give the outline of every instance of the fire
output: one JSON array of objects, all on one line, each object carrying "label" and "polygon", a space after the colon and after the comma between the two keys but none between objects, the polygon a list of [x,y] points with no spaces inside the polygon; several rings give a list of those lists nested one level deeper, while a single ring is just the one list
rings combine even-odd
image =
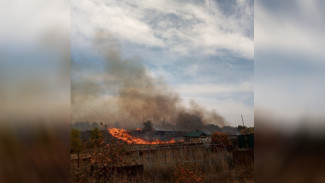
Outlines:
[{"label": "fire", "polygon": [[157,139],[156,141],[149,141],[136,137],[134,137],[127,132],[128,131],[124,129],[112,128],[108,128],[109,133],[116,138],[124,141],[130,144],[164,144],[175,143],[177,142],[173,139],[169,141],[161,141]]},{"label": "fire", "polygon": [[135,129],[138,131],[142,131],[142,129],[138,128]]}]

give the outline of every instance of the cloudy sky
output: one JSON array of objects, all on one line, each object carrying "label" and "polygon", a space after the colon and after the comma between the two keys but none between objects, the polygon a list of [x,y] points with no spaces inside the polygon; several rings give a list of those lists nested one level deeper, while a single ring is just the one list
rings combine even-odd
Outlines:
[{"label": "cloudy sky", "polygon": [[[255,94],[255,109],[260,110],[267,111],[267,115],[262,116],[266,118],[272,118],[273,124],[283,128],[284,125],[287,129],[305,128],[310,125],[317,129],[324,122],[325,116],[324,112],[325,98],[324,99],[325,85],[325,51],[324,53],[325,41],[324,33],[325,27],[325,14],[323,10],[325,5],[324,1],[318,0],[300,0],[276,1],[260,0],[255,2],[255,74]],[[302,122],[306,124],[301,128]],[[258,111],[254,114],[258,115]]]},{"label": "cloudy sky", "polygon": [[[109,0],[102,1],[96,0],[72,0],[71,5],[71,49],[72,67],[77,67],[85,64],[87,69],[72,70],[72,82],[76,81],[85,74],[101,75],[98,62],[99,58],[94,48],[94,39],[98,32],[107,32],[115,38],[119,43],[123,58],[136,58],[140,59],[150,74],[154,77],[163,79],[167,84],[178,92],[183,100],[184,105],[189,105],[189,100],[194,100],[199,104],[209,109],[214,109],[228,121],[231,126],[241,124],[241,113],[248,126],[254,126],[254,11],[254,3],[248,0],[204,1],[166,0],[162,1],[144,0],[131,0],[127,1]],[[105,98],[106,93],[101,93],[99,97]]]}]

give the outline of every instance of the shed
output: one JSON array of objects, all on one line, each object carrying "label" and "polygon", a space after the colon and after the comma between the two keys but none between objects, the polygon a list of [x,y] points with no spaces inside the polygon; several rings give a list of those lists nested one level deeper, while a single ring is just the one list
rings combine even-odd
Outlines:
[{"label": "shed", "polygon": [[195,131],[191,131],[187,133],[183,136],[186,143],[187,142],[201,142],[208,141],[208,140],[210,136],[210,134],[208,134],[202,131],[198,130],[193,130]]}]

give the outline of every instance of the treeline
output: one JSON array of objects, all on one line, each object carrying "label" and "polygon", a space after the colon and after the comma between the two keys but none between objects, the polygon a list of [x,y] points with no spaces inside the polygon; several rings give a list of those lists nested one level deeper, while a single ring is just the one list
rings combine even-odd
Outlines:
[{"label": "treeline", "polygon": [[[163,122],[156,125],[155,125],[149,120],[148,120],[144,122],[143,121],[142,126],[139,127],[146,131],[157,130],[162,130],[183,131],[196,130],[196,129],[204,131],[210,134],[214,132],[220,132],[225,133],[229,135],[236,135],[243,134],[254,133],[254,127],[248,127],[240,125],[236,127],[232,126],[223,126],[221,127],[217,125],[213,124],[211,124],[203,125],[198,128],[193,127],[191,130],[191,128],[183,129],[176,126],[167,122]],[[114,125],[110,125],[108,126],[105,124],[100,123],[102,122],[90,122],[86,121],[88,122],[76,122],[70,125],[72,129],[76,129],[80,131],[88,131],[96,129],[111,127],[115,127],[119,128],[119,125],[117,121]]]},{"label": "treeline", "polygon": [[[93,130],[97,128],[100,128],[101,127],[100,123],[101,125],[101,122],[97,123],[99,122],[90,122],[86,121],[88,122],[76,122],[71,124],[71,128],[74,129],[81,131],[88,131]],[[104,127],[107,127],[107,125],[104,125]]]}]

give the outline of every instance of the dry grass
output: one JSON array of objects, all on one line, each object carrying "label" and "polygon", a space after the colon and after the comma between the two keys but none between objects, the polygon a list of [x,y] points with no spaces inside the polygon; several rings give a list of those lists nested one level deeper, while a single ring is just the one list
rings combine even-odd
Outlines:
[{"label": "dry grass", "polygon": [[[244,155],[238,154],[235,156],[244,156],[239,159],[243,160],[248,159],[247,161],[234,162],[233,159],[232,153],[224,153],[216,151],[211,152],[203,147],[194,147],[189,150],[181,150],[177,148],[158,151],[142,151],[136,161],[135,164],[143,165],[143,171],[140,175],[129,177],[122,175],[112,173],[110,176],[110,180],[101,180],[98,182],[143,182],[156,183],[179,182],[179,183],[186,182],[204,182],[208,183],[213,182],[238,182],[242,183],[249,182],[254,182],[254,162],[244,154]],[[138,156],[137,152],[135,151],[129,156],[133,158]],[[84,171],[86,171],[90,169],[89,163]],[[186,172],[181,175],[180,171],[182,169]],[[94,182],[91,178],[89,182]]]},{"label": "dry grass", "polygon": [[0,128],[0,182],[8,183],[13,182],[25,183],[34,182],[36,183],[41,182],[65,182],[69,181],[69,167],[70,163],[69,154],[69,146],[68,142],[64,142],[63,138],[58,135],[57,131],[46,129],[27,129],[22,132],[14,129]]}]

